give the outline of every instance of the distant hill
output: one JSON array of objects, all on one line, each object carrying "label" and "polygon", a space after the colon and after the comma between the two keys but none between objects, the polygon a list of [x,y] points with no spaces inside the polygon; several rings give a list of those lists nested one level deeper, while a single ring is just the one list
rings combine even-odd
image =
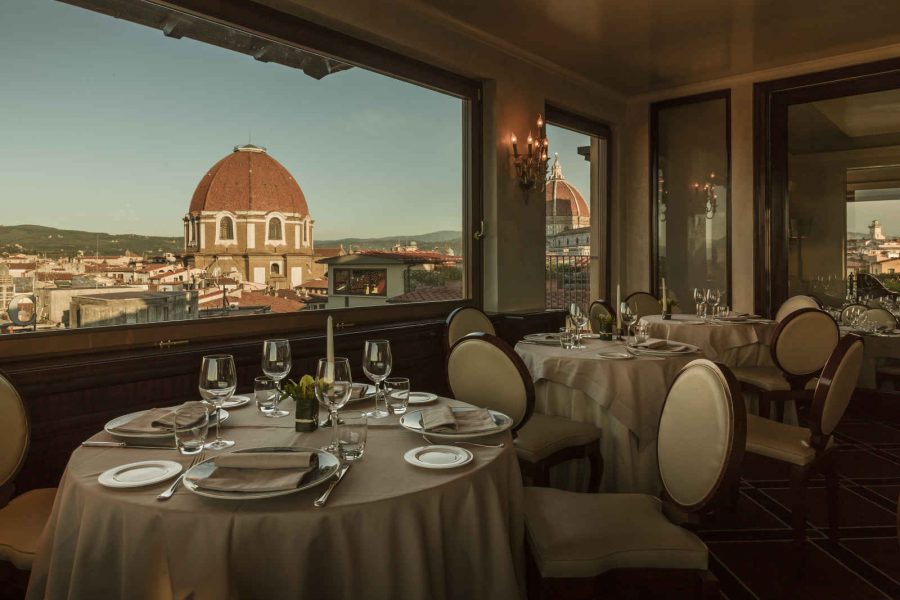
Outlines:
[{"label": "distant hill", "polygon": [[183,236],[166,237],[129,234],[113,234],[59,229],[36,225],[20,225],[6,226],[0,225],[0,253],[12,253],[45,254],[49,257],[74,256],[81,250],[86,255],[121,255],[128,251],[140,255],[146,254],[156,255],[168,252],[180,252],[183,248]]},{"label": "distant hill", "polygon": [[319,247],[335,247],[343,245],[345,249],[351,246],[355,249],[388,249],[397,243],[407,245],[414,240],[421,249],[429,249],[433,247],[450,247],[459,254],[461,247],[462,235],[460,231],[444,230],[417,235],[403,235],[372,238],[346,238],[326,240],[315,240],[315,245]]}]

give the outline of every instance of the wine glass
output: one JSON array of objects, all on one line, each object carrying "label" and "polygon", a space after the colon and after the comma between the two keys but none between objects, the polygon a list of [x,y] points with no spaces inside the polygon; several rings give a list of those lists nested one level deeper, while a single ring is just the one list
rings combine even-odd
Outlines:
[{"label": "wine glass", "polygon": [[275,386],[278,391],[275,398],[274,407],[265,414],[270,417],[283,417],[289,415],[289,411],[278,408],[280,393],[280,382],[290,373],[292,366],[290,345],[287,339],[270,339],[264,341],[262,353],[262,372],[275,381]]},{"label": "wine glass", "polygon": [[199,382],[199,391],[204,400],[212,403],[216,409],[216,436],[214,441],[206,444],[207,449],[220,450],[234,446],[235,442],[221,439],[220,434],[221,408],[223,403],[231,397],[235,390],[237,382],[235,366],[232,355],[209,355],[203,357]]},{"label": "wine glass", "polygon": [[392,354],[389,340],[367,340],[364,347],[363,364],[363,372],[376,386],[375,405],[372,411],[368,412],[367,416],[371,418],[380,418],[388,416],[387,400],[381,385],[384,380],[390,375],[392,367]]},{"label": "wine glass", "polygon": [[352,379],[349,360],[345,358],[335,358],[332,364],[327,359],[323,358],[318,361],[315,389],[317,400],[329,410],[329,419],[331,423],[333,435],[331,444],[323,449],[332,452],[337,452],[339,448],[338,427],[338,410],[346,404],[350,397],[352,386]]},{"label": "wine glass", "polygon": [[632,311],[627,302],[622,302],[620,306],[620,314],[622,322],[624,326],[624,334],[627,338],[631,336],[631,326],[636,319],[636,315]]},{"label": "wine glass", "polygon": [[716,309],[721,302],[721,293],[719,289],[711,288],[706,291],[706,300],[708,305],[712,308],[711,313],[712,317],[715,317],[716,313]]},{"label": "wine glass", "polygon": [[569,311],[570,316],[575,328],[575,348],[585,348],[581,341],[581,334],[583,327],[587,324],[588,320],[587,316],[583,312],[577,303],[571,303]]},{"label": "wine glass", "polygon": [[702,318],[702,308],[704,301],[704,291],[700,288],[693,288],[693,298],[695,302],[696,312],[696,317]]}]

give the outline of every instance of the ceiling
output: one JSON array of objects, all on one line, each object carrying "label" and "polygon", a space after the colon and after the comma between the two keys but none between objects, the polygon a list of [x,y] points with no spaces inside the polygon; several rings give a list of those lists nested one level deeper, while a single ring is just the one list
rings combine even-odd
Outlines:
[{"label": "ceiling", "polygon": [[420,6],[508,44],[522,49],[622,93],[632,95],[774,67],[900,43],[900,2],[893,0],[554,0],[407,0],[407,4]]},{"label": "ceiling", "polygon": [[900,145],[900,90],[896,89],[794,105],[789,108],[789,150],[796,154],[827,152],[862,148]]}]

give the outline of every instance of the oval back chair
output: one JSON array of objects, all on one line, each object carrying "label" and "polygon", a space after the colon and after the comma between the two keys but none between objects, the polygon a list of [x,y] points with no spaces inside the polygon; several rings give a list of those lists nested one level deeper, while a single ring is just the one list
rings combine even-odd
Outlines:
[{"label": "oval back chair", "polygon": [[495,335],[495,329],[492,322],[486,314],[477,308],[473,307],[461,307],[452,311],[446,321],[445,335],[446,349],[452,348],[455,343],[461,338],[470,333],[477,332],[481,332]]},{"label": "oval back chair", "polygon": [[897,318],[890,312],[883,308],[868,308],[865,313],[866,323],[874,323],[881,327],[893,329],[897,328]]},{"label": "oval back chair", "polygon": [[2,434],[0,438],[0,488],[7,484],[11,483],[21,468],[27,454],[30,438],[30,432],[29,421],[23,401],[17,391],[4,376],[0,373],[0,430]]},{"label": "oval back chair", "polygon": [[589,321],[592,333],[600,333],[600,328],[599,319],[602,317],[610,317],[614,322],[616,317],[616,312],[607,300],[600,299],[591,303],[589,310]]},{"label": "oval back chair", "polygon": [[843,308],[840,315],[840,323],[843,325],[855,325],[857,319],[868,312],[868,308],[865,304],[854,303]]},{"label": "oval back chair", "polygon": [[816,308],[802,308],[787,315],[777,326],[771,348],[771,355],[776,366],[782,371],[793,389],[801,389],[806,382],[821,371],[834,350],[840,337],[840,332],[836,322],[829,314]]},{"label": "oval back chair", "polygon": [[848,334],[841,339],[823,369],[814,393],[810,414],[809,425],[812,435],[810,443],[814,448],[824,450],[827,446],[830,437],[842,418],[850,401],[862,368],[864,349],[863,338],[854,334]]},{"label": "oval back chair", "polygon": [[500,338],[488,333],[478,332],[468,334],[455,343],[450,352],[447,365],[448,382],[455,399],[480,407],[496,410],[510,416],[514,422],[513,431],[517,431],[528,421],[534,410],[535,392],[533,383],[526,366],[512,348]]},{"label": "oval back chair", "polygon": [[780,322],[788,315],[798,310],[805,308],[810,308],[821,309],[821,303],[815,297],[808,295],[796,295],[787,299],[779,308],[775,317],[775,321]]},{"label": "oval back chair", "polygon": [[712,501],[721,490],[729,489],[738,475],[744,451],[746,434],[746,412],[739,384],[728,368],[706,359],[698,359],[691,362],[680,371],[668,392],[660,417],[657,451],[660,475],[666,498],[683,510],[690,512],[700,511]]},{"label": "oval back chair", "polygon": [[636,316],[640,316],[657,315],[662,313],[662,306],[661,301],[651,294],[646,292],[634,292],[625,298],[625,302]]}]

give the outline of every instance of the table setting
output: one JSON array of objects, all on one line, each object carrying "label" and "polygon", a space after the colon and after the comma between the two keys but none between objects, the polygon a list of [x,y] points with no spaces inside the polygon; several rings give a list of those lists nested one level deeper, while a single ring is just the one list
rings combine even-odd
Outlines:
[{"label": "table setting", "polygon": [[[326,356],[318,361],[316,374],[290,380],[290,345],[285,339],[264,342],[262,368],[269,381],[256,382],[246,402],[223,409],[235,392],[234,360],[227,354],[203,357],[198,388],[203,400],[117,416],[73,453],[61,482],[42,548],[36,559],[27,597],[245,597],[390,598],[521,597],[524,587],[521,479],[509,432],[511,417],[422,391],[411,391],[409,378],[392,377],[389,341],[367,340],[361,370],[372,383],[356,381],[348,359],[335,356],[329,316]],[[316,400],[314,417],[306,402],[311,397]],[[198,577],[211,570],[227,577]],[[358,575],[322,578],[328,572]]]}]

